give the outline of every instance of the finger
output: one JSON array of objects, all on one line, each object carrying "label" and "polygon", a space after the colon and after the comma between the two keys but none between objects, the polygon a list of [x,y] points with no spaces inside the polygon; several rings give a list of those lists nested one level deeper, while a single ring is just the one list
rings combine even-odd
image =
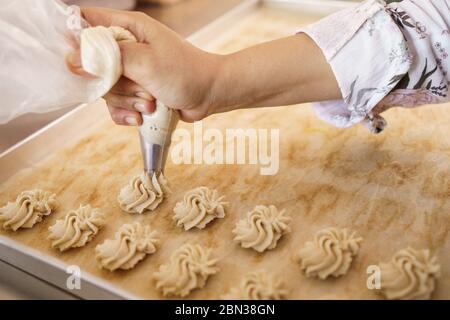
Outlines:
[{"label": "finger", "polygon": [[114,26],[120,26],[130,31],[135,35],[139,42],[148,42],[149,36],[152,32],[150,24],[145,23],[145,21],[153,20],[149,16],[141,12],[128,12],[119,10],[91,7],[82,8],[82,16],[89,22],[91,26],[99,26],[99,25],[107,27]]},{"label": "finger", "polygon": [[128,109],[126,110],[135,111],[147,114],[154,112],[156,106],[154,101],[150,101],[140,98],[121,95],[116,94],[111,92],[103,96],[109,106],[115,108]]},{"label": "finger", "polygon": [[125,77],[121,77],[114,87],[111,90],[113,93],[121,95],[133,96],[141,98],[150,101],[154,101],[155,99],[154,97],[138,84]]},{"label": "finger", "polygon": [[79,49],[68,54],[65,59],[67,68],[73,73],[84,77],[91,78],[96,78],[95,76],[85,71],[82,67],[81,54]]},{"label": "finger", "polygon": [[156,62],[150,63],[152,56],[152,50],[150,46],[146,44],[140,43],[124,43],[119,43],[121,53],[123,68],[123,75],[134,82],[139,84],[142,88],[148,88],[150,85],[149,80],[150,82],[153,77]]},{"label": "finger", "polygon": [[64,39],[65,39],[67,44],[74,50],[78,49],[80,44],[79,42],[79,38],[72,32],[67,31],[63,33]]},{"label": "finger", "polygon": [[112,119],[116,124],[120,125],[133,126],[137,126],[142,125],[142,119],[141,114],[135,111],[131,111],[126,109],[118,108],[116,108],[108,106],[108,109],[110,113]]},{"label": "finger", "polygon": [[193,123],[193,122],[202,120],[206,117],[205,116],[204,112],[195,110],[178,110],[180,117],[181,120],[188,123]]}]

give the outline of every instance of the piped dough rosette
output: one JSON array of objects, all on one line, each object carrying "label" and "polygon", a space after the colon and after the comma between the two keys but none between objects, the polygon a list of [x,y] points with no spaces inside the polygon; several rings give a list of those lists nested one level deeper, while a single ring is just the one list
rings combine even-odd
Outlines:
[{"label": "piped dough rosette", "polygon": [[157,175],[155,174],[150,178],[146,173],[142,173],[131,180],[129,184],[122,188],[118,197],[118,201],[122,210],[131,213],[138,213],[140,214],[146,211],[153,211],[159,206],[167,195],[170,194],[170,190],[168,186],[168,182],[162,174]]},{"label": "piped dough rosette", "polygon": [[50,215],[57,205],[56,197],[53,193],[38,189],[34,190],[21,192],[14,202],[8,202],[4,207],[0,208],[0,221],[4,229],[16,231],[20,228],[31,228],[38,222],[42,221],[43,217]]},{"label": "piped dough rosette", "polygon": [[100,265],[102,267],[111,271],[119,269],[127,270],[132,268],[148,254],[152,254],[156,252],[156,246],[160,241],[156,238],[157,232],[152,230],[150,226],[144,226],[139,223],[132,223],[128,224],[122,225],[116,233],[114,239],[105,241],[96,247],[96,258]]},{"label": "piped dough rosette", "polygon": [[258,205],[251,211],[247,213],[246,217],[237,223],[233,232],[235,236],[234,240],[239,242],[243,248],[252,248],[259,252],[263,252],[266,250],[275,248],[279,239],[286,233],[290,232],[290,228],[289,225],[291,218],[285,215],[285,210],[280,211],[273,205],[268,206]]},{"label": "piped dough rosette", "polygon": [[314,237],[314,241],[308,241],[300,251],[298,256],[301,268],[307,277],[317,277],[321,279],[325,279],[330,276],[338,277],[346,274],[351,265],[354,256],[358,254],[362,238],[355,236],[355,233],[349,233],[347,229],[327,228],[317,232]]},{"label": "piped dough rosette", "polygon": [[286,290],[282,281],[263,271],[254,271],[256,272],[251,272],[245,275],[238,286],[230,290],[230,292],[222,296],[222,300],[281,300],[286,298],[288,291]]},{"label": "piped dough rosette", "polygon": [[412,248],[407,248],[397,252],[389,262],[379,264],[381,271],[381,287],[380,292],[388,299],[402,299],[406,300],[415,299],[429,299],[435,287],[435,283],[440,274],[440,266],[437,261],[436,257],[432,257],[429,250],[416,250]]},{"label": "piped dough rosette", "polygon": [[184,196],[183,201],[177,203],[174,209],[174,219],[177,223],[177,225],[187,230],[194,228],[202,229],[205,228],[208,223],[217,218],[223,218],[225,215],[225,208],[226,202],[222,201],[224,197],[223,196],[219,196],[217,190],[212,190],[206,187],[202,186],[189,191]]},{"label": "piped dough rosette", "polygon": [[58,219],[54,225],[49,228],[49,240],[52,240],[52,247],[60,250],[61,251],[65,251],[71,248],[75,248],[82,247],[92,240],[105,223],[105,216],[97,209],[92,208],[90,205],[80,205],[79,209],[70,211],[64,218]]},{"label": "piped dough rosette", "polygon": [[199,245],[185,244],[174,252],[171,257],[169,262],[160,266],[159,271],[154,274],[154,278],[156,282],[156,288],[162,292],[164,296],[171,296],[184,297],[188,295],[192,290],[204,287],[208,278],[218,272],[218,268],[216,267],[217,259],[211,258],[211,249],[205,249]]}]

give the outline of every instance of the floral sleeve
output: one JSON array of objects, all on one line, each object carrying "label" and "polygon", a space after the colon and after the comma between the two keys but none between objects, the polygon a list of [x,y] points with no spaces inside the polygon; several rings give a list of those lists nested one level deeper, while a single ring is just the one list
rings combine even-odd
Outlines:
[{"label": "floral sleeve", "polygon": [[352,8],[339,12],[301,30],[313,39],[322,50],[336,77],[343,96],[342,100],[320,102],[315,104],[316,113],[322,119],[338,127],[348,127],[360,122],[375,133],[381,132],[387,123],[379,114],[392,106],[413,107],[425,104],[449,101],[449,76],[450,60],[448,56],[450,51],[450,0],[392,0],[387,2],[379,0],[368,0]]}]

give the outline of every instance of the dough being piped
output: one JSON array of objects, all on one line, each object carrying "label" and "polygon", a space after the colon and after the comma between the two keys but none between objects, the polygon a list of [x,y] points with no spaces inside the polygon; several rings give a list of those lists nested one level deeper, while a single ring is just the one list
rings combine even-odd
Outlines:
[{"label": "dough being piped", "polygon": [[247,213],[246,217],[238,222],[233,232],[235,236],[234,240],[239,242],[243,248],[252,248],[259,252],[263,252],[266,250],[275,248],[279,239],[286,233],[290,232],[289,224],[291,220],[291,218],[285,215],[285,210],[280,211],[273,205],[268,206],[258,205],[251,211]]},{"label": "dough being piped", "polygon": [[90,92],[91,100],[97,99],[105,95],[116,83],[122,75],[123,71],[120,47],[117,42],[122,41],[136,42],[137,40],[133,34],[127,30],[121,27],[115,26],[109,28],[102,26],[87,28],[81,30],[80,41],[81,60],[83,69],[101,80],[89,88]]},{"label": "dough being piped", "polygon": [[118,201],[122,210],[131,213],[138,213],[140,214],[146,211],[153,211],[159,206],[167,195],[171,192],[168,186],[168,182],[167,181],[162,173],[158,175],[155,174],[150,178],[146,173],[142,173],[131,180],[129,184],[122,188],[118,196]]},{"label": "dough being piped", "polygon": [[205,249],[199,245],[185,244],[173,253],[168,263],[160,266],[159,271],[154,274],[154,278],[156,282],[156,288],[162,291],[164,296],[171,296],[184,297],[188,295],[192,290],[204,287],[208,278],[218,272],[218,268],[216,267],[217,259],[211,258],[211,249]]},{"label": "dough being piped", "polygon": [[245,275],[238,287],[231,289],[230,292],[222,296],[222,300],[281,300],[286,298],[288,291],[286,290],[282,281],[263,271],[254,271],[256,272],[251,272]]},{"label": "dough being piped", "polygon": [[[89,88],[89,102],[92,102],[105,95],[117,82],[123,74],[122,58],[120,48],[117,42],[137,42],[137,38],[129,31],[121,27],[115,26],[107,27],[101,26],[97,26],[81,30],[80,43],[82,66],[84,70],[101,80],[94,83]],[[163,146],[167,138],[170,134],[171,126],[177,122],[178,117],[178,113],[173,111],[159,101],[156,101],[156,109],[152,114],[143,116],[143,125],[140,126],[141,137],[149,144],[156,144]]]},{"label": "dough being piped", "polygon": [[94,236],[98,233],[99,229],[103,227],[105,223],[105,217],[98,209],[94,209],[89,205],[84,206],[80,205],[79,209],[70,211],[64,218],[58,219],[54,225],[49,228],[49,239],[52,240],[52,247],[57,248],[62,252],[71,248],[77,248],[85,245],[94,238]]},{"label": "dough being piped", "polygon": [[157,232],[152,230],[149,225],[144,226],[137,222],[128,224],[122,225],[116,233],[114,239],[105,241],[96,247],[96,257],[101,267],[113,271],[119,269],[127,270],[132,268],[148,254],[152,254],[156,252],[156,246],[160,241],[156,238]]},{"label": "dough being piped", "polygon": [[186,231],[193,228],[204,229],[208,223],[217,218],[223,218],[225,215],[225,206],[227,203],[223,201],[224,196],[219,196],[217,190],[212,190],[206,187],[202,186],[189,191],[184,196],[183,201],[177,203],[174,209],[174,219],[177,223],[177,225],[183,227]]},{"label": "dough being piped", "polygon": [[57,205],[56,197],[53,193],[38,189],[34,190],[21,192],[14,202],[8,202],[4,207],[0,208],[0,221],[5,230],[9,230],[16,231],[20,228],[32,228],[37,223],[41,221],[44,216],[50,215]]},{"label": "dough being piped", "polygon": [[422,300],[429,299],[435,287],[435,283],[440,275],[440,266],[437,261],[436,257],[432,257],[429,250],[416,250],[412,248],[407,248],[397,252],[389,262],[379,264],[381,271],[381,293],[388,299],[404,299],[402,300],[418,299]]},{"label": "dough being piped", "polygon": [[350,233],[345,229],[340,229],[331,227],[319,231],[314,235],[314,240],[306,243],[299,253],[298,257],[300,261],[300,266],[307,277],[317,277],[321,279],[325,279],[330,276],[338,277],[346,274],[350,266],[354,256],[358,254],[360,248],[360,244],[363,239],[355,236],[355,233]]}]

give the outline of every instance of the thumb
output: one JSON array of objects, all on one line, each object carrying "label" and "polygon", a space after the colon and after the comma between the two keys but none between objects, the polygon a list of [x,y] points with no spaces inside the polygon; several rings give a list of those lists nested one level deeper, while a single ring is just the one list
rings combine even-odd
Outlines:
[{"label": "thumb", "polygon": [[65,59],[67,68],[74,74],[89,78],[95,78],[95,76],[85,71],[82,67],[82,63],[80,50],[79,49],[67,54],[67,55]]}]

